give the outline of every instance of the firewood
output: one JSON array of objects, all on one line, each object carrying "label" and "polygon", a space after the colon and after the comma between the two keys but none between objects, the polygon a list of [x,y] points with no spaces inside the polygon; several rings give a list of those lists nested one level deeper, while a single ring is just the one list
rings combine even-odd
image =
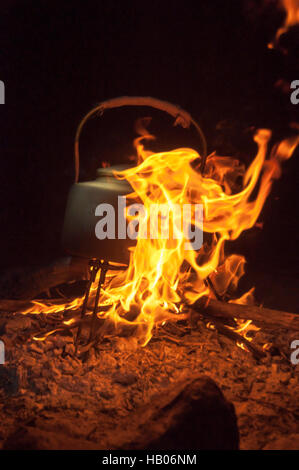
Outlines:
[{"label": "firewood", "polygon": [[[21,311],[31,306],[30,300],[52,287],[65,283],[74,281],[85,280],[88,278],[88,264],[87,260],[76,258],[62,258],[49,265],[37,269],[29,268],[26,270],[13,271],[4,275],[0,276],[0,311],[13,312]],[[275,310],[262,307],[236,304],[212,299],[202,298],[195,302],[191,307],[194,314],[207,314],[215,317],[248,319],[252,320],[259,326],[267,328],[282,328],[299,331],[299,314]],[[57,304],[66,302],[66,300],[58,299],[49,299],[48,302]]]},{"label": "firewood", "polygon": [[198,313],[211,315],[215,317],[230,318],[249,319],[253,321],[257,326],[261,326],[265,328],[281,328],[299,331],[299,314],[275,310],[262,307],[248,305],[244,305],[233,303],[229,303],[213,299],[202,298],[195,302],[192,306],[192,310]]},{"label": "firewood", "polygon": [[217,331],[227,337],[235,343],[243,344],[247,350],[251,352],[255,358],[255,359],[259,360],[266,356],[266,353],[256,345],[253,344],[244,337],[243,337],[238,333],[232,329],[223,324],[219,319],[215,319],[214,317],[210,316],[209,320],[214,326]]},{"label": "firewood", "polygon": [[[219,318],[227,318],[231,319],[235,318],[252,320],[258,326],[271,329],[282,328],[297,331],[299,330],[299,314],[292,313],[254,306],[250,306],[224,302],[212,299],[206,300],[200,299],[191,306],[191,316],[194,321],[196,315],[208,316],[211,321],[212,317]],[[7,312],[21,312],[33,306],[32,300],[24,300],[0,299],[0,311]],[[67,303],[67,299],[50,299],[47,301],[43,301],[43,303],[59,305]]]},{"label": "firewood", "polygon": [[[57,260],[48,265],[39,267],[31,267],[11,269],[0,274],[0,298],[5,299],[31,299],[55,286],[73,281],[83,280],[88,278],[88,261],[83,259],[77,258],[66,257]],[[0,307],[3,311],[6,308]]]},{"label": "firewood", "polygon": [[50,433],[38,428],[38,419],[35,426],[22,427],[8,437],[4,444],[4,449],[16,450],[29,449],[45,450],[56,449],[90,449],[133,450],[143,449],[150,450],[186,450],[194,449],[207,450],[211,449],[224,450],[234,450],[239,448],[239,434],[234,406],[228,402],[215,382],[207,376],[202,375],[172,385],[168,390],[155,396],[147,403],[141,406],[129,415],[119,420],[118,425],[103,432],[103,423],[99,421],[98,428],[93,429],[88,441],[72,439],[61,433]]}]

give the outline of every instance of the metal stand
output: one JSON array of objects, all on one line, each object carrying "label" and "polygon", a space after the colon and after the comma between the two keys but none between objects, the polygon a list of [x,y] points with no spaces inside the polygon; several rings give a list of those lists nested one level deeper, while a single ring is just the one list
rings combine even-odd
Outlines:
[{"label": "metal stand", "polygon": [[[109,261],[96,259],[89,260],[90,272],[90,277],[87,284],[85,294],[84,300],[82,305],[81,316],[80,314],[82,320],[86,314],[87,307],[90,294],[90,290],[93,283],[100,268],[101,271],[98,283],[95,300],[90,326],[89,338],[87,344],[91,342],[94,338],[98,309],[99,300],[101,292],[102,287],[105,283],[106,275],[108,270],[112,270],[117,271],[122,270],[126,270],[128,266],[118,266],[110,264]],[[82,324],[79,324],[78,330],[75,343],[77,349],[80,338],[82,331]]]}]

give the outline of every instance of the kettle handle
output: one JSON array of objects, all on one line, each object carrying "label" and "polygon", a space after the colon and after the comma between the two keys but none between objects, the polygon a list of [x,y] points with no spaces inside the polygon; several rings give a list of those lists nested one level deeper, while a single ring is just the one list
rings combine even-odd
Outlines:
[{"label": "kettle handle", "polygon": [[74,147],[75,161],[75,182],[78,182],[79,178],[79,167],[80,163],[79,154],[79,139],[83,127],[90,117],[96,114],[101,116],[106,109],[111,109],[126,106],[149,106],[166,112],[175,118],[174,126],[179,125],[185,128],[189,128],[192,123],[200,137],[202,145],[202,156],[200,170],[203,174],[207,153],[207,145],[205,137],[200,127],[188,112],[187,112],[178,106],[171,103],[150,97],[136,97],[124,96],[122,97],[112,99],[102,102],[95,107],[84,116],[79,125],[76,132]]}]

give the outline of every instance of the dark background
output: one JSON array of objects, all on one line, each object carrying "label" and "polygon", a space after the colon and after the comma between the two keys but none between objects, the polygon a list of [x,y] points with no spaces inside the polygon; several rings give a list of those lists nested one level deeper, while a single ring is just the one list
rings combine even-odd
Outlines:
[{"label": "dark background", "polygon": [[[0,8],[0,78],[6,84],[6,103],[0,107],[0,151],[1,159],[0,182],[0,205],[1,239],[0,268],[45,263],[61,255],[60,236],[67,194],[74,178],[73,161],[73,144],[76,127],[83,115],[97,103],[106,99],[124,95],[139,95],[152,96],[176,103],[190,112],[203,128],[209,144],[209,151],[217,150],[220,154],[237,156],[248,165],[257,150],[252,142],[253,128],[266,127],[273,130],[273,142],[291,134],[289,124],[298,120],[299,108],[290,103],[288,88],[286,93],[276,84],[278,80],[292,81],[299,78],[298,30],[294,30],[281,38],[280,47],[271,50],[266,47],[285,18],[274,0],[204,1],[130,1],[2,0]],[[248,259],[249,281],[265,277],[271,291],[273,278],[284,284],[283,297],[295,282],[298,263],[297,252],[297,214],[298,150],[292,159],[285,163],[281,179],[275,183],[260,218],[264,223],[263,230],[255,229],[245,233],[235,245],[235,251],[244,253]],[[103,160],[118,163],[124,162],[133,151],[134,121],[137,116],[150,115],[149,110],[110,111],[102,119],[91,121],[82,135],[82,179],[90,179]],[[156,149],[169,149],[181,145],[197,147],[196,139],[191,131],[180,131],[172,126],[172,121],[154,112],[153,132],[157,134]]]}]

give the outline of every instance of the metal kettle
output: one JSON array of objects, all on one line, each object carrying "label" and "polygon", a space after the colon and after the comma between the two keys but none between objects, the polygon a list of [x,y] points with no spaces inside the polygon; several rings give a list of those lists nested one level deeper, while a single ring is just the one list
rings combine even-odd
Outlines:
[{"label": "metal kettle", "polygon": [[[200,128],[187,112],[176,105],[149,97],[121,97],[103,102],[94,108],[83,118],[78,127],[75,140],[75,169],[76,177],[68,196],[62,233],[62,245],[67,252],[73,255],[89,259],[97,259],[127,264],[129,259],[129,252],[128,248],[136,243],[127,237],[118,238],[118,207],[119,196],[124,196],[134,191],[126,180],[117,180],[113,173],[129,167],[129,165],[122,165],[99,169],[95,180],[87,182],[79,182],[79,140],[82,128],[91,116],[98,114],[102,115],[104,110],[126,106],[150,106],[166,112],[175,118],[175,125],[180,125],[186,128],[193,124],[200,136],[202,144],[201,155],[201,170],[203,171],[206,153],[206,141]],[[116,222],[115,238],[98,239],[96,235],[95,228],[99,218],[96,214],[97,206],[107,203],[114,207]]]}]

